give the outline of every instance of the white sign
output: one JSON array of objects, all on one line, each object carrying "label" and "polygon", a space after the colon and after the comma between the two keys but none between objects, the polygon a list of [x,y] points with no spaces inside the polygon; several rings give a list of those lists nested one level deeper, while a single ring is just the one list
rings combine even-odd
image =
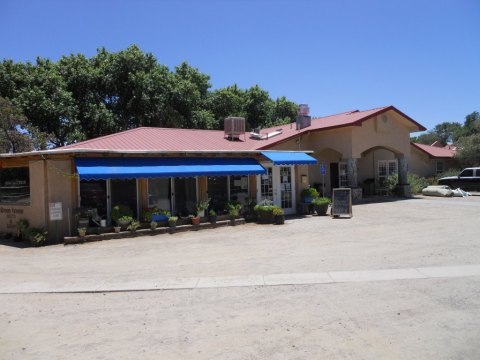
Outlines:
[{"label": "white sign", "polygon": [[49,213],[50,221],[64,220],[63,219],[62,204],[61,202],[58,202],[54,203],[49,203]]}]

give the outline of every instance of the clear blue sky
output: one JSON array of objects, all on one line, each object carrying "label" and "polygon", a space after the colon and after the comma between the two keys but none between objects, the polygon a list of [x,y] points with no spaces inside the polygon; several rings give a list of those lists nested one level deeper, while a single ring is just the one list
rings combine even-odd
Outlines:
[{"label": "clear blue sky", "polygon": [[137,43],[143,51],[153,53],[160,62],[172,68],[185,60],[210,76],[213,89],[235,83],[244,88],[258,84],[274,97],[283,95],[298,103],[308,103],[314,117],[356,109],[365,109],[392,104],[430,129],[438,123],[446,121],[464,121],[464,116],[474,111],[480,111],[480,0],[377,0],[355,0],[345,1],[323,0],[215,0],[166,1],[126,0],[60,0],[56,1],[0,0],[0,59],[9,58],[19,61],[34,61],[37,56],[57,59],[63,54],[82,53],[92,57],[98,47],[104,46],[111,51],[117,51]]}]

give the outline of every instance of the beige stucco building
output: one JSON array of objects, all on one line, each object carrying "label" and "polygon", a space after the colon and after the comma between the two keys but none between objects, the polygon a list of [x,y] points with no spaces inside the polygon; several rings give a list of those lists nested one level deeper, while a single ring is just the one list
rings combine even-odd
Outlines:
[{"label": "beige stucco building", "polygon": [[[362,111],[352,111],[325,117],[312,119],[302,114],[296,123],[233,136],[229,132],[186,129],[138,128],[48,151],[1,155],[0,232],[15,232],[16,222],[21,218],[28,219],[31,226],[47,228],[52,239],[76,233],[78,208],[86,207],[95,208],[100,218],[111,224],[112,207],[118,204],[128,205],[139,220],[145,210],[154,206],[182,215],[191,213],[200,199],[211,198],[211,205],[221,211],[226,201],[235,200],[245,204],[269,199],[284,209],[287,214],[296,213],[301,199],[301,191],[308,186],[315,186],[328,197],[334,187],[351,187],[355,198],[384,193],[384,180],[391,174],[398,174],[400,188],[408,195],[407,171],[412,159],[417,156],[410,142],[410,133],[426,129],[393,106]],[[55,205],[59,206],[52,212],[62,220],[53,221],[49,209]],[[201,171],[197,169],[199,164],[206,165]],[[416,170],[419,162],[414,160]]]}]

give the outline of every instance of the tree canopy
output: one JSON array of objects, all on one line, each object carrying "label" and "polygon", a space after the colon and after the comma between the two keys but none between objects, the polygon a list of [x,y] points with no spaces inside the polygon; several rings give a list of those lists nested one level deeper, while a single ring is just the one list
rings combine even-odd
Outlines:
[{"label": "tree canopy", "polygon": [[236,84],[215,90],[211,90],[210,76],[184,62],[177,66],[172,71],[166,66],[159,63],[152,53],[144,53],[138,46],[133,45],[119,52],[110,52],[102,47],[91,59],[82,54],[74,54],[62,57],[56,62],[39,57],[34,64],[29,62],[17,62],[7,59],[0,62],[0,96],[7,99],[16,110],[24,116],[24,124],[19,124],[32,138],[36,147],[46,146],[55,147],[141,126],[211,129],[223,129],[223,118],[230,116],[242,116],[246,118],[247,128],[264,127],[294,121],[297,105],[283,96],[273,100],[267,91],[255,85],[248,89],[239,89]]},{"label": "tree canopy", "polygon": [[475,111],[466,116],[463,125],[458,122],[446,122],[436,125],[434,129],[427,132],[417,137],[413,137],[412,140],[419,143],[430,145],[437,141],[444,145],[451,143],[455,144],[457,147],[456,157],[464,167],[471,166],[480,166],[480,113]]}]

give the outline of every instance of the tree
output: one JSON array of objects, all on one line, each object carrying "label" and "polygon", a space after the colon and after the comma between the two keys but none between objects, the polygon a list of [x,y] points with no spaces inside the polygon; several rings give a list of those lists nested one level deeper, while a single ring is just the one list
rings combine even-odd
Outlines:
[{"label": "tree", "polygon": [[455,157],[459,159],[460,162],[463,167],[476,166],[480,166],[480,134],[475,134],[460,138],[457,144],[458,149]]},{"label": "tree", "polygon": [[11,153],[31,151],[33,148],[33,144],[31,139],[28,135],[27,126],[27,120],[18,108],[16,107],[7,99],[0,97],[0,151],[3,153]]},{"label": "tree", "polygon": [[434,129],[427,132],[417,137],[413,137],[412,141],[428,145],[430,145],[437,141],[439,141],[443,147],[449,143],[455,143],[462,133],[462,125],[457,122],[442,122],[444,123],[437,124]]},{"label": "tree", "polygon": [[5,60],[0,63],[0,96],[6,97],[26,115],[29,133],[33,138],[35,147],[55,147],[141,126],[216,129],[223,129],[223,119],[228,116],[242,116],[247,118],[247,127],[269,126],[293,120],[295,104],[282,97],[274,101],[265,90],[255,86],[247,90],[240,89],[235,85],[210,92],[210,77],[184,62],[171,71],[165,65],[159,64],[153,54],[145,52],[133,45],[119,52],[110,52],[101,47],[91,59],[79,54],[64,56],[56,63],[48,59],[38,58],[35,64]]},{"label": "tree", "polygon": [[247,123],[251,129],[259,127],[264,127],[272,125],[272,120],[274,112],[274,108],[275,104],[271,99],[267,91],[262,90],[257,84],[246,91],[244,113],[245,111],[246,119]]}]

